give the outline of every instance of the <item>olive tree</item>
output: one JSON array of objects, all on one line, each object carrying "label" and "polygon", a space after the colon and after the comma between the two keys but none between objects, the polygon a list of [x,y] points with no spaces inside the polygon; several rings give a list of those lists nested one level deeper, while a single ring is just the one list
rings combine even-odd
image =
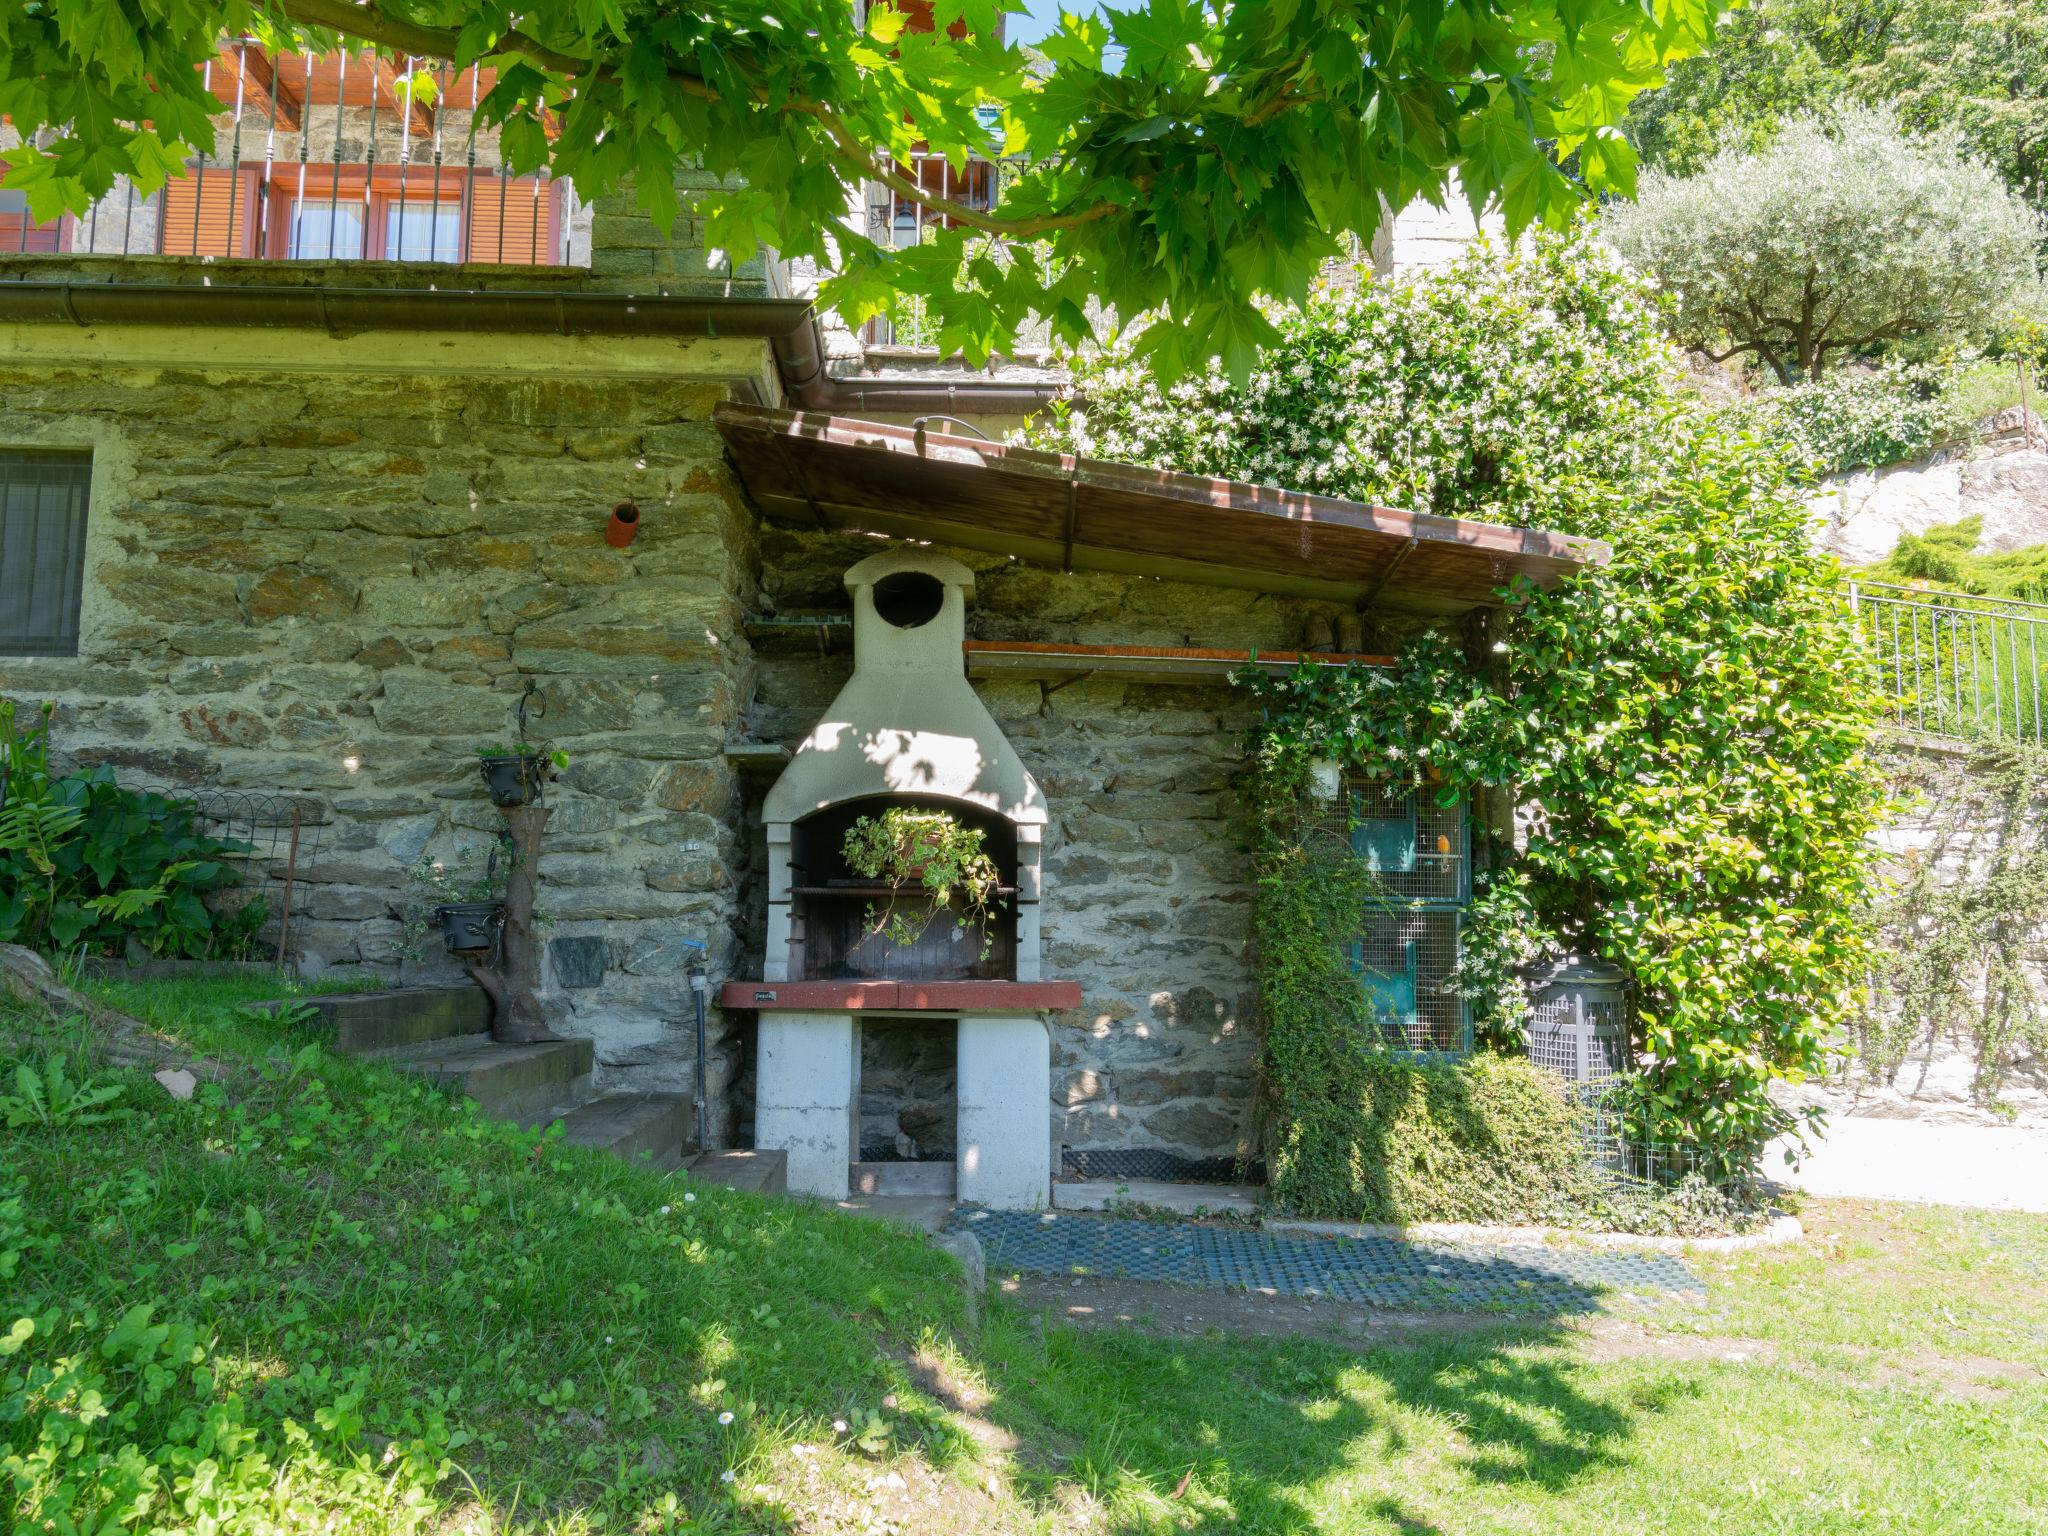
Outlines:
[{"label": "olive tree", "polygon": [[[1242,369],[1270,331],[1257,299],[1302,297],[1324,260],[1373,235],[1385,206],[1444,196],[1454,177],[1476,204],[1499,203],[1511,229],[1567,220],[1585,194],[1630,191],[1636,156],[1615,125],[1632,98],[1709,37],[1728,0],[1485,0],[1294,0],[1287,4],[1154,0],[1066,15],[1033,55],[1000,39],[1001,0],[855,5],[852,0],[761,0],[678,5],[671,0],[0,0],[0,111],[31,144],[11,151],[4,185],[25,191],[37,218],[86,207],[121,173],[146,194],[181,169],[222,108],[200,75],[223,35],[252,35],[276,48],[374,47],[410,91],[425,77],[413,60],[487,65],[495,82],[479,110],[515,173],[548,168],[596,197],[630,179],[645,210],[664,224],[677,213],[673,171],[696,165],[721,183],[699,200],[711,243],[743,259],[765,246],[834,270],[824,298],[851,322],[921,302],[942,346],[982,358],[1038,315],[1055,336],[1078,343],[1091,331],[1091,300],[1126,315],[1161,312],[1175,322],[1151,332],[1159,365],[1172,370],[1220,354]],[[845,214],[873,181],[933,210],[940,231],[929,245],[896,251],[848,227]],[[996,207],[971,206],[899,169],[920,145],[963,165],[970,153],[1006,158],[1005,193]]]},{"label": "olive tree", "polygon": [[1635,204],[1612,204],[1602,216],[1602,230],[1622,254],[1664,290],[1678,339],[1718,360],[1750,353],[1769,365],[1783,383],[1817,378],[1840,356],[1920,336],[1964,338],[1986,331],[2033,278],[2040,220],[1990,168],[1966,155],[1948,131],[1911,137],[1882,109],[1856,108],[1829,119],[1803,118],[1788,124],[1765,150],[1727,146],[1688,177],[1646,172]]}]

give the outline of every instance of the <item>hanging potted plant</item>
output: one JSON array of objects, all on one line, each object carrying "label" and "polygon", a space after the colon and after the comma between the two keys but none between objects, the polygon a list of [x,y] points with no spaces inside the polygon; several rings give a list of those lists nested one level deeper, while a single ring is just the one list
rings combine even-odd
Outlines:
[{"label": "hanging potted plant", "polygon": [[478,749],[480,765],[493,804],[500,807],[516,807],[533,803],[540,798],[544,779],[568,766],[568,755],[562,751],[538,748],[522,741],[511,746],[487,746]]},{"label": "hanging potted plant", "polygon": [[842,853],[851,872],[891,888],[885,903],[868,906],[865,920],[870,931],[899,947],[915,946],[941,912],[952,913],[957,931],[973,926],[982,929],[982,957],[986,958],[992,942],[985,925],[1000,891],[1000,873],[985,848],[983,830],[966,826],[947,812],[897,807],[854,820],[845,834]]},{"label": "hanging potted plant", "polygon": [[451,859],[434,859],[424,854],[407,872],[415,894],[406,911],[407,955],[417,959],[436,933],[450,954],[473,954],[494,948],[503,918],[506,875],[495,847],[488,852],[465,846]]}]

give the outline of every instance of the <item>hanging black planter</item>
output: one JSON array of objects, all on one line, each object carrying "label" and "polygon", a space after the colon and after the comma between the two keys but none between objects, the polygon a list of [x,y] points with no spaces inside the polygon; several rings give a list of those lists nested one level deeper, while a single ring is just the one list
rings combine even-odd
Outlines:
[{"label": "hanging black planter", "polygon": [[547,759],[538,753],[522,755],[482,755],[479,762],[493,804],[500,807],[517,807],[538,801],[541,797]]},{"label": "hanging black planter", "polygon": [[502,921],[504,909],[501,903],[493,901],[445,904],[435,909],[446,947],[450,953],[472,953],[494,948],[498,927]]}]

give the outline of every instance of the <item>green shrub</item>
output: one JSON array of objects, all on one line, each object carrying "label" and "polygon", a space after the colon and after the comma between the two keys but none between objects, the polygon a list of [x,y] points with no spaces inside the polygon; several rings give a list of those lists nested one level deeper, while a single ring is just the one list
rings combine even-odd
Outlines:
[{"label": "green shrub", "polygon": [[198,832],[190,804],[121,787],[105,765],[84,772],[52,776],[45,729],[16,734],[12,702],[0,700],[0,941],[40,948],[116,953],[132,941],[156,955],[201,958],[240,956],[262,924],[266,908],[253,899],[227,912],[207,904],[207,896],[239,884],[242,872],[235,858],[251,849]]},{"label": "green shrub", "polygon": [[1309,1104],[1297,1096],[1280,1141],[1269,1153],[1273,1195],[1292,1211],[1316,1218],[1395,1223],[1450,1221],[1505,1223],[1569,1221],[1591,1201],[1594,1185],[1579,1133],[1579,1113],[1555,1078],[1523,1060],[1483,1052],[1456,1062],[1425,1062],[1360,1049],[1338,1054]]},{"label": "green shrub", "polygon": [[1959,436],[1968,426],[1957,411],[1950,372],[1932,366],[1894,363],[1872,372],[1831,374],[1818,382],[1766,388],[1721,412],[1724,424],[1736,431],[1751,433],[1781,453],[1788,467],[1814,477],[1919,458],[1941,443]]},{"label": "green shrub", "polygon": [[[1219,375],[1162,388],[1123,350],[1080,362],[1076,389],[1087,405],[1038,431],[1048,445],[1603,539],[1612,555],[1547,591],[1522,584],[1503,593],[1478,667],[1469,634],[1427,629],[1408,636],[1391,668],[1304,667],[1286,678],[1245,677],[1258,701],[1249,820],[1259,874],[1256,913],[1272,1146],[1307,1136],[1324,1102],[1317,1078],[1371,1036],[1320,969],[1359,910],[1357,892],[1305,868],[1289,819],[1316,760],[1446,797],[1515,793],[1526,832],[1518,849],[1475,842],[1527,878],[1468,913],[1468,944],[1498,980],[1521,932],[1621,964],[1631,978],[1631,1035],[1646,1078],[1631,1130],[1655,1145],[1698,1148],[1713,1176],[1740,1174],[1790,1118],[1768,1091],[1823,1069],[1826,1039],[1854,1015],[1868,965],[1869,844],[1885,792],[1867,751],[1876,711],[1833,563],[1810,546],[1805,506],[1768,448],[1719,426],[1681,387],[1675,352],[1658,338],[1655,296],[1608,252],[1586,241],[1539,236],[1504,254],[1479,245],[1436,275],[1325,293],[1274,319],[1280,335],[1240,390]],[[1467,992],[1482,1030],[1512,1035],[1514,1009]]]}]

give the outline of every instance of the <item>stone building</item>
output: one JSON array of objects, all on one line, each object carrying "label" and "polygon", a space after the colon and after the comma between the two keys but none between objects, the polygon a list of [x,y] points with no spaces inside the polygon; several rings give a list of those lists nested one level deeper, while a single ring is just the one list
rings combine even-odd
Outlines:
[{"label": "stone building", "polygon": [[[1467,611],[1518,570],[1544,581],[1601,552],[1578,541],[1002,449],[984,440],[1051,394],[1042,370],[976,375],[928,355],[835,376],[817,317],[774,263],[711,275],[688,217],[669,239],[617,202],[587,211],[589,264],[331,260],[54,250],[0,253],[0,693],[56,703],[55,745],[67,759],[161,786],[262,790],[292,798],[309,828],[280,947],[297,967],[408,982],[460,978],[446,954],[407,955],[408,869],[490,843],[500,823],[477,772],[476,749],[526,733],[570,759],[553,783],[539,894],[547,922],[542,999],[553,1030],[592,1047],[591,1093],[688,1094],[695,1066],[691,964],[719,983],[708,1026],[706,1142],[790,1148],[795,1187],[840,1194],[855,1162],[955,1163],[962,1194],[1033,1205],[1063,1171],[1132,1176],[1224,1171],[1258,1157],[1250,892],[1231,788],[1249,712],[1229,673],[1297,651],[1357,651],[1389,615]],[[877,976],[839,957],[817,973],[825,898],[795,896],[790,866],[809,817],[898,798],[986,814],[1013,899],[1001,974]],[[943,596],[944,623],[918,644],[919,685],[852,690],[865,624],[889,641],[866,570],[901,555],[891,571]],[[845,688],[850,740],[913,742],[840,794],[812,795],[800,781]],[[1009,764],[1011,800],[990,808],[985,774],[949,781],[930,764],[959,749]],[[614,506],[639,508],[631,542],[606,541]]]}]

